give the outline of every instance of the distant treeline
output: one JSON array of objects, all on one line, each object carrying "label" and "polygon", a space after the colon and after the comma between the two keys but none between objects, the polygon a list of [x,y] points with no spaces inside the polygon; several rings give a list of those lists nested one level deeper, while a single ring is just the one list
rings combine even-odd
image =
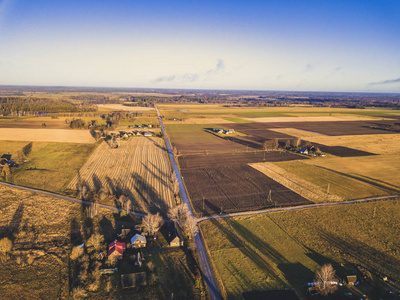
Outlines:
[{"label": "distant treeline", "polygon": [[0,114],[5,116],[10,115],[29,115],[33,113],[50,113],[81,112],[96,111],[97,107],[93,105],[89,104],[74,104],[69,102],[65,100],[57,100],[46,98],[20,97],[4,96],[0,98]]}]

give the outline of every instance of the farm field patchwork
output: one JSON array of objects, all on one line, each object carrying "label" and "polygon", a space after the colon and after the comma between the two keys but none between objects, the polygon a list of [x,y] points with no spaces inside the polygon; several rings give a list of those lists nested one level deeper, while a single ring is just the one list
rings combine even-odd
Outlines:
[{"label": "farm field patchwork", "polygon": [[[68,187],[73,190],[79,190],[82,185],[86,186],[90,189],[96,191],[103,189],[107,193],[113,195],[127,195],[132,201],[134,206],[134,210],[166,213],[168,208],[176,204],[173,193],[171,183],[172,167],[170,163],[168,154],[165,148],[165,144],[163,140],[159,138],[134,137],[126,141],[121,141],[120,146],[116,149],[111,149],[105,141],[99,146],[82,167],[79,172],[71,182]],[[110,205],[114,205],[114,203],[104,203]]]},{"label": "farm field patchwork", "polygon": [[[294,154],[277,152],[277,151],[266,153],[258,151],[254,152],[243,152],[231,154],[189,155],[179,157],[179,163],[184,181],[193,205],[195,212],[200,215],[226,213],[248,210],[253,210],[276,206],[289,206],[310,203],[310,202],[279,183],[247,165],[251,162],[269,161],[276,161],[300,159],[303,158]],[[270,189],[272,194],[271,201],[268,201],[268,196]]]},{"label": "farm field patchwork", "polygon": [[387,275],[390,279],[390,283],[400,288],[400,257],[398,235],[400,224],[397,217],[400,213],[400,200],[389,200],[373,203],[368,203],[325,208],[308,209],[296,211],[271,213],[267,215],[258,215],[205,221],[201,223],[201,230],[211,257],[214,270],[223,295],[230,299],[242,299],[242,292],[252,290],[293,288],[301,299],[307,299],[305,284],[313,280],[315,271],[325,263],[332,263],[339,278],[345,279],[348,274],[361,274],[357,267],[363,267],[374,280],[366,278],[367,282],[357,287],[367,294],[374,293],[376,286],[384,287],[382,276]]}]

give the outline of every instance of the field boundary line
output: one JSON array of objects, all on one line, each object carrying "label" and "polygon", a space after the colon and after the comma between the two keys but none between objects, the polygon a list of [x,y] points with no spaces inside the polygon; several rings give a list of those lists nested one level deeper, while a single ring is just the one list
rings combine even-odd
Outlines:
[{"label": "field boundary line", "polygon": [[251,211],[235,213],[223,215],[219,215],[200,218],[195,219],[199,223],[208,220],[223,218],[227,218],[241,216],[246,216],[260,214],[289,211],[307,209],[334,206],[338,206],[354,204],[363,203],[374,202],[386,200],[396,199],[400,198],[400,195],[393,195],[389,196],[370,198],[353,200],[349,201],[345,201],[330,203],[326,203],[312,204],[296,206],[289,207],[268,209],[256,211]]}]

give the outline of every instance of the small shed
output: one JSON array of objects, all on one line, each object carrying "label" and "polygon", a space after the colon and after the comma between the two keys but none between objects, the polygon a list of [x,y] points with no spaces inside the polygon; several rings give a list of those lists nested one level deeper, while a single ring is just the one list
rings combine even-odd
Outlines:
[{"label": "small shed", "polygon": [[142,248],[146,247],[147,243],[147,241],[145,237],[139,234],[135,234],[131,239],[131,243],[132,247],[137,248]]},{"label": "small shed", "polygon": [[357,281],[357,276],[355,275],[348,275],[347,278],[348,284],[351,285],[356,285]]}]

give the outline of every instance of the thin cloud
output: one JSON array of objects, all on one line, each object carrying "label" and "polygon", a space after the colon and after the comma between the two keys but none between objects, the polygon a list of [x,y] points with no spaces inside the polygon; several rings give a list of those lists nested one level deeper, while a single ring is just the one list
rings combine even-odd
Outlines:
[{"label": "thin cloud", "polygon": [[181,82],[179,83],[186,82],[195,82],[199,80],[206,80],[213,76],[221,73],[225,70],[225,66],[224,61],[220,59],[217,63],[216,67],[205,72],[201,73],[192,73],[176,74],[167,76],[163,76],[159,77],[154,80],[155,83],[164,83],[162,82],[174,83]]},{"label": "thin cloud", "polygon": [[396,78],[398,79],[391,79],[378,82],[374,82],[369,84],[369,86],[378,85],[383,85],[396,83],[400,83],[400,78]]}]

